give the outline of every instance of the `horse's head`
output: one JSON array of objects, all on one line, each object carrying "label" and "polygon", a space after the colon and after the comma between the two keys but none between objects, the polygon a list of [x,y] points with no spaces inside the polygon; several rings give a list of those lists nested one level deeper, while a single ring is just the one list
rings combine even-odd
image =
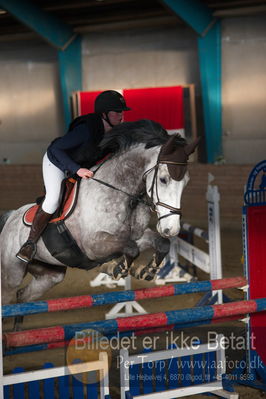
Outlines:
[{"label": "horse's head", "polygon": [[162,236],[169,237],[177,235],[180,230],[181,206],[181,198],[183,190],[189,180],[187,169],[188,158],[191,153],[193,153],[199,142],[199,138],[189,145],[180,144],[175,136],[172,136],[161,148],[158,157],[156,165],[147,172],[146,185],[147,192],[153,203],[153,209],[157,212],[158,218],[157,230]]}]

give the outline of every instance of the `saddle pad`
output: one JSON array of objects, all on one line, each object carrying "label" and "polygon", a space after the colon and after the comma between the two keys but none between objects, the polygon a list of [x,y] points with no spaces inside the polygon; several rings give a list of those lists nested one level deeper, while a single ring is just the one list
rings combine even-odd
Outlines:
[{"label": "saddle pad", "polygon": [[[75,208],[79,185],[78,182],[75,182],[71,191],[69,195],[64,204],[63,210],[59,216],[60,217],[52,218],[49,223],[53,223],[61,220],[65,220],[72,212]],[[26,211],[23,216],[23,223],[28,226],[31,226],[35,215],[40,205],[36,204],[35,204]]]}]

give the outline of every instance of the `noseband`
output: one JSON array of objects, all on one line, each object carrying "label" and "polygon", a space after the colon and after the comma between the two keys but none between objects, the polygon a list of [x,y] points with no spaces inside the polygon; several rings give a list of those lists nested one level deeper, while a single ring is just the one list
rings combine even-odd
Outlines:
[{"label": "noseband", "polygon": [[[151,168],[143,174],[143,181],[147,174],[149,173],[153,170],[154,170],[154,174],[151,187],[149,190],[150,194],[151,204],[152,202],[151,209],[156,212],[156,206],[160,206],[170,210],[170,212],[169,213],[158,218],[158,221],[164,218],[174,215],[178,215],[182,216],[181,208],[176,208],[169,205],[160,201],[159,197],[158,188],[158,180],[157,180],[159,165],[162,164],[181,166],[187,166],[188,162],[182,162],[168,161],[164,160],[162,161],[159,159],[160,155],[159,153],[156,165]],[[154,203],[154,192],[156,193],[157,201],[158,202]]]}]

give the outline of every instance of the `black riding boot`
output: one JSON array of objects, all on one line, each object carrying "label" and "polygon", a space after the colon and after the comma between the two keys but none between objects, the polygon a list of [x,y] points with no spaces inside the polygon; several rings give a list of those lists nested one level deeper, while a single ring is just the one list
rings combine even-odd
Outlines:
[{"label": "black riding boot", "polygon": [[36,244],[42,233],[45,229],[52,215],[42,210],[41,205],[37,211],[33,220],[30,232],[28,239],[23,245],[20,250],[16,255],[16,257],[26,263],[30,262],[33,258],[36,252]]}]

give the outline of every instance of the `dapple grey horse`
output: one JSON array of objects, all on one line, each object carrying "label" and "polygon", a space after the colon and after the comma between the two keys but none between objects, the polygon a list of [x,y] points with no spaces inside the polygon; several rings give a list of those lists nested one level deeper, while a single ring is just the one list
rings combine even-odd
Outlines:
[{"label": "dapple grey horse", "polygon": [[[76,207],[65,223],[80,248],[92,262],[88,267],[99,265],[99,272],[105,272],[117,278],[125,277],[129,272],[137,278],[149,280],[153,278],[169,249],[169,238],[178,234],[180,229],[181,203],[181,195],[188,181],[187,162],[189,156],[196,148],[197,142],[188,144],[179,135],[169,136],[159,123],[148,120],[124,123],[112,129],[104,138],[101,144],[102,149],[112,154],[97,170],[93,179],[82,179]],[[63,280],[66,272],[66,266],[52,256],[45,246],[42,237],[38,243],[35,259],[28,265],[17,259],[15,255],[28,236],[29,228],[23,224],[22,216],[32,203],[2,216],[2,222],[0,240],[3,303],[11,303],[13,295],[17,292],[17,301],[26,302],[38,299],[49,289]],[[155,254],[150,263],[135,269],[131,267],[140,252],[149,247],[155,248]],[[148,228],[151,216],[150,207],[156,211],[158,217],[157,232]],[[28,272],[34,277],[25,288],[18,290],[23,279]],[[120,258],[116,263],[105,263],[113,258]]]}]

